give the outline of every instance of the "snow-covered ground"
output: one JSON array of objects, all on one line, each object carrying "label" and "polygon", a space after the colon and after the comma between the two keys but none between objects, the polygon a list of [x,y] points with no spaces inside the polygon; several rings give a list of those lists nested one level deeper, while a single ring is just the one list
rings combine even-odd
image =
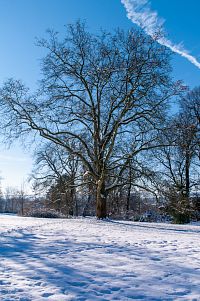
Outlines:
[{"label": "snow-covered ground", "polygon": [[72,219],[68,220],[58,219],[43,219],[25,218],[0,215],[0,301],[37,301],[48,300],[63,301],[67,300],[82,301],[86,300],[95,301],[118,300],[122,301],[133,300],[163,301],[168,300],[200,300],[200,226],[140,223],[113,221],[98,221],[94,219]]}]

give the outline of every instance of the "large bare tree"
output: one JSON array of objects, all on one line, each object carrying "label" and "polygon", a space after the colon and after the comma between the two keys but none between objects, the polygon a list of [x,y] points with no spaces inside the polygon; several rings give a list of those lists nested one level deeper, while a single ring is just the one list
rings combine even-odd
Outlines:
[{"label": "large bare tree", "polygon": [[[127,184],[126,180],[122,180],[122,175],[131,158],[138,156],[141,152],[158,146],[157,139],[158,132],[162,126],[165,114],[166,105],[172,96],[179,94],[181,87],[179,82],[173,83],[170,77],[169,52],[164,46],[159,45],[156,41],[139,31],[132,29],[127,32],[118,29],[113,33],[101,32],[97,35],[89,33],[81,22],[68,26],[64,38],[60,41],[56,33],[50,31],[48,40],[42,39],[37,43],[48,51],[42,62],[42,72],[43,76],[38,91],[33,96],[20,81],[10,80],[5,83],[0,92],[1,104],[1,113],[2,127],[5,131],[6,137],[15,138],[34,130],[41,136],[62,147],[82,161],[96,188],[96,213],[98,218],[106,218],[106,197],[109,191],[120,185]],[[71,147],[73,140],[75,147]],[[112,178],[112,171],[116,172]]]}]

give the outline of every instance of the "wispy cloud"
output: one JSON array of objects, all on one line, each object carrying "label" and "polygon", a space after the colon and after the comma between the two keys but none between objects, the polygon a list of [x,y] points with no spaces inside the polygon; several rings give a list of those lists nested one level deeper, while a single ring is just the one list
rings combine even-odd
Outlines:
[{"label": "wispy cloud", "polygon": [[[127,17],[135,24],[142,28],[145,32],[147,34],[153,38],[155,37],[155,33],[159,31],[157,30],[163,28],[163,27],[165,20],[159,17],[156,11],[152,11],[150,7],[150,3],[149,0],[121,0],[121,2],[124,6],[127,12]],[[185,58],[189,61],[194,65],[200,69],[200,62],[185,49],[184,48],[181,44],[175,44],[167,38],[162,33],[162,37],[161,37],[157,39],[158,43],[167,47],[173,51],[173,52],[178,54]]]}]

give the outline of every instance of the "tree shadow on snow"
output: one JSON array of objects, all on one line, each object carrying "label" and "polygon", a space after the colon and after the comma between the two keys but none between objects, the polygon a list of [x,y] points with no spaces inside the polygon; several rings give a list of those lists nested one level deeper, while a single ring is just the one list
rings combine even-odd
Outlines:
[{"label": "tree shadow on snow", "polygon": [[[45,235],[41,237],[36,234],[23,230],[18,230],[16,235],[12,236],[12,234],[4,235],[0,248],[0,255],[1,265],[5,274],[10,278],[10,285],[19,287],[21,279],[25,279],[29,288],[43,292],[43,297],[47,297],[59,293],[67,298],[61,300],[102,300],[142,300],[155,301],[174,300],[175,298],[187,296],[192,289],[200,294],[199,284],[191,284],[192,279],[198,278],[200,269],[194,269],[183,264],[177,264],[169,258],[163,256],[144,247],[136,245],[126,245],[122,246],[115,243],[91,243],[72,241],[60,238],[56,238],[49,240]],[[5,292],[5,286],[1,280],[5,276],[1,272],[0,281],[0,294],[2,285]],[[67,299],[69,295],[74,296],[72,299]],[[24,283],[20,289],[24,291]]]},{"label": "tree shadow on snow", "polygon": [[105,222],[107,222],[112,224],[121,225],[127,226],[131,228],[136,228],[149,229],[151,230],[152,229],[160,231],[171,231],[177,233],[184,233],[193,234],[195,233],[200,234],[200,226],[188,225],[189,224],[184,225],[180,224],[181,225],[175,224],[167,224],[155,223],[137,222],[125,222],[114,220],[109,220]]}]

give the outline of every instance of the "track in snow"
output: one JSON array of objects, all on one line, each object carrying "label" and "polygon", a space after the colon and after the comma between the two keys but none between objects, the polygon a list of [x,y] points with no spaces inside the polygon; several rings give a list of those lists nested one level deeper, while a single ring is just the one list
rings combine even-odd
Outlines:
[{"label": "track in snow", "polygon": [[0,215],[0,301],[63,301],[72,300],[76,301],[117,300],[123,301],[130,300],[162,301],[169,300],[200,300],[200,226],[187,226],[109,221],[97,221],[93,219],[73,219],[67,220],[26,218]]}]

